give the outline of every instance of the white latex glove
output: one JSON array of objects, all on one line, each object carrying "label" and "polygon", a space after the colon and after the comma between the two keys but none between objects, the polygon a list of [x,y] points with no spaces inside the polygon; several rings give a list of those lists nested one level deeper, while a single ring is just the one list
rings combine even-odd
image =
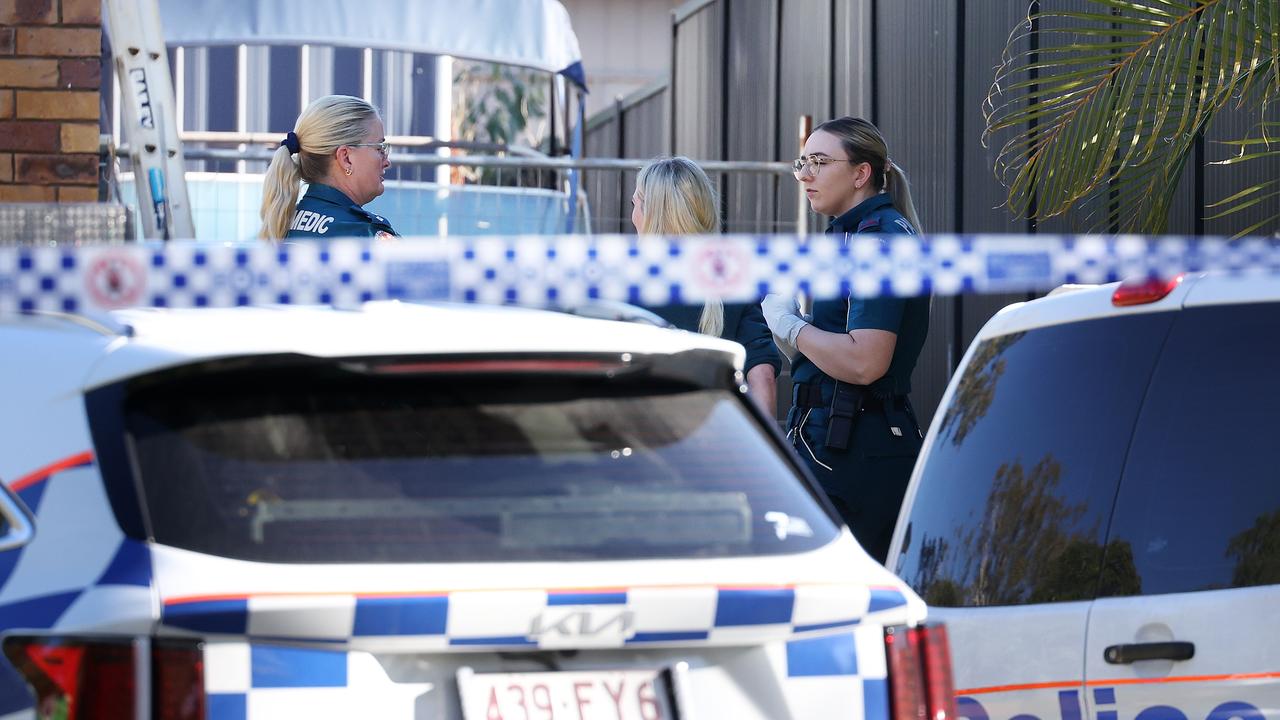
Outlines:
[{"label": "white latex glove", "polygon": [[799,353],[798,349],[793,346],[787,344],[785,340],[774,334],[772,337],[775,345],[779,350],[787,359],[789,365],[794,365],[796,357]]},{"label": "white latex glove", "polygon": [[778,347],[787,357],[789,362],[793,361],[798,352],[796,345],[796,340],[801,330],[808,324],[800,314],[799,306],[795,297],[787,297],[777,294],[768,294],[761,303],[762,313]]}]

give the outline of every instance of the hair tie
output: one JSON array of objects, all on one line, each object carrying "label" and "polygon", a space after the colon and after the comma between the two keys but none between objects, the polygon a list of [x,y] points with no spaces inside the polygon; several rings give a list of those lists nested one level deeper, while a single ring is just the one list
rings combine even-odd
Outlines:
[{"label": "hair tie", "polygon": [[289,131],[279,145],[288,149],[291,154],[298,154],[301,150],[300,143],[298,137],[295,132]]},{"label": "hair tie", "polygon": [[887,158],[884,171],[886,175],[895,167],[894,163],[891,158]]}]

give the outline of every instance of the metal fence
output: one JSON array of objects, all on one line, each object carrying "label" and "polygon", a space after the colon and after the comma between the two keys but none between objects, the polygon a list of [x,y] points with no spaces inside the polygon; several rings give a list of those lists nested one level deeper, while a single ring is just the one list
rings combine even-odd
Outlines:
[{"label": "metal fence", "polygon": [[[697,159],[784,161],[796,155],[798,118],[807,114],[817,121],[848,114],[870,119],[886,132],[894,162],[907,171],[925,232],[1079,233],[1084,212],[1035,223],[1011,217],[1003,208],[1004,192],[992,171],[998,145],[984,145],[982,108],[1012,28],[1027,21],[1029,0],[690,0],[672,11],[672,69],[669,81],[625,102],[590,123],[586,147],[592,156],[684,154]],[[1205,131],[1178,184],[1167,232],[1188,235],[1228,235],[1280,211],[1280,197],[1271,197],[1229,219],[1214,219],[1210,203],[1280,174],[1280,157],[1229,168],[1214,165],[1238,150],[1222,141],[1243,136],[1259,119],[1233,107],[1221,113]],[[970,340],[996,310],[1027,295],[934,298],[929,339],[913,380],[915,405],[927,421]],[[784,182],[772,185],[758,177],[730,177],[722,181],[729,230],[783,229],[803,208]],[[1094,6],[1081,0],[1038,0],[1041,11],[1088,11]],[[1273,106],[1266,119],[1274,119],[1280,110]]]},{"label": "metal fence", "polygon": [[[867,117],[887,131],[895,163],[908,170],[919,215],[927,232],[1062,232],[1070,229],[1067,221],[1034,225],[1010,218],[1001,208],[1003,193],[992,172],[995,150],[981,145],[981,106],[1011,27],[1026,16],[1027,2],[1002,0],[960,0],[952,4],[926,0],[691,0],[672,12],[672,71],[668,81],[621,102],[589,123],[586,144],[589,156],[684,154],[696,159],[777,162],[795,157],[800,145],[799,119],[807,114],[817,121],[846,114]],[[1024,295],[934,298],[930,334],[913,379],[913,401],[927,423],[964,349],[984,322],[1001,306],[1028,298]],[[730,177],[721,180],[729,231],[796,231],[795,218],[808,212],[788,178]],[[1181,208],[1171,227],[1174,232],[1192,232],[1191,213]],[[807,227],[822,228],[822,219],[809,214]],[[1041,0],[1043,4],[1081,4],[1079,0]]]},{"label": "metal fence", "polygon": [[682,153],[697,161],[713,180],[721,197],[722,225],[728,233],[786,233],[807,232],[818,226],[818,217],[795,201],[782,213],[772,199],[782,194],[798,195],[798,189],[788,163],[768,160],[720,159],[695,152],[678,153],[665,146],[665,133],[654,133],[666,126],[665,105],[668,92],[665,82],[635,99],[619,100],[611,110],[592,119],[585,134],[588,160],[599,158],[637,158],[634,168],[617,174],[587,173],[586,186],[597,207],[593,230],[600,233],[633,232],[630,220],[630,199],[635,187],[635,169],[653,158]]},{"label": "metal fence", "polygon": [[[588,123],[585,134],[586,155],[589,161],[600,158],[632,158],[633,167],[618,173],[590,172],[586,174],[586,186],[596,208],[592,229],[599,233],[633,232],[630,217],[631,198],[635,184],[635,170],[652,158],[678,153],[670,147],[668,96],[667,82],[660,82],[625,99],[618,99],[612,108],[592,118]],[[721,196],[723,227],[729,233],[792,233],[809,231],[815,218],[805,207],[802,213],[795,204],[789,216],[775,213],[771,204],[761,204],[758,198],[784,192],[798,192],[789,164],[768,158],[725,157],[694,148],[680,153],[695,159],[716,184]]]},{"label": "metal fence", "polygon": [[[388,137],[392,147],[385,192],[365,207],[390,219],[402,235],[473,235],[582,232],[589,226],[590,199],[580,194],[571,202],[569,174],[584,167],[564,158],[550,158],[530,149],[457,142],[447,143],[416,137]],[[270,133],[219,133],[195,132],[182,134],[190,200],[198,239],[247,239],[258,235],[263,176],[282,135]],[[119,175],[122,197],[129,203],[137,203],[126,152],[120,152],[124,160]]]},{"label": "metal fence", "polygon": [[[636,172],[648,159],[550,157],[529,149],[471,143],[438,142],[428,138],[388,137],[392,150],[384,194],[365,207],[390,219],[399,233],[406,235],[557,234],[567,232],[632,233],[629,204]],[[198,238],[243,239],[257,235],[263,176],[281,136],[269,133],[222,133],[194,132],[182,134],[191,204]],[[794,186],[789,165],[777,162],[735,162],[709,161],[701,166],[723,186],[744,182],[747,177],[760,184]],[[750,225],[728,224],[729,232],[795,232],[803,217]],[[120,174],[121,193],[128,203],[137,203],[131,174],[127,169],[127,147],[120,152],[125,168]],[[726,214],[739,213],[733,198],[726,198]],[[573,172],[578,173],[578,190],[571,200]]]}]

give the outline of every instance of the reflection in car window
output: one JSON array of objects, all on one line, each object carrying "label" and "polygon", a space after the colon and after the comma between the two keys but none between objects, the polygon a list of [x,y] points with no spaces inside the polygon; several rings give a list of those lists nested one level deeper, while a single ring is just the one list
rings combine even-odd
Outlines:
[{"label": "reflection in car window", "polygon": [[931,604],[939,606],[981,606],[1078,600],[1094,596],[1100,574],[1116,575],[1115,584],[1133,586],[1136,577],[1123,548],[1114,548],[1104,569],[1102,545],[1128,442],[1150,373],[1170,322],[1169,312],[1119,317],[1050,327],[986,340],[975,351],[926,457],[896,571]]},{"label": "reflection in car window", "polygon": [[133,391],[125,417],[156,542],[229,557],[274,562],[434,562],[713,557],[802,552],[832,541],[839,531],[784,456],[733,394],[653,381],[612,382],[581,377],[472,375],[385,377],[357,376],[330,368],[324,373],[293,370],[222,372]]},{"label": "reflection in car window", "polygon": [[[1280,303],[1190,308],[1179,314],[1157,367],[1135,433],[1116,508],[1112,538],[1131,547],[1143,595],[1280,583],[1280,483],[1275,412],[1280,405],[1280,377],[1276,360],[1280,355]],[[1136,589],[1103,583],[1103,595],[1133,595]]]}]

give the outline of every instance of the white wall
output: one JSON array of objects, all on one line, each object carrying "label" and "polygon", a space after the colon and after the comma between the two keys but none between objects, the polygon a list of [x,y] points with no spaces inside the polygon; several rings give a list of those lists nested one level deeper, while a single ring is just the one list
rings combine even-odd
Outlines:
[{"label": "white wall", "polygon": [[681,0],[561,0],[568,11],[580,45],[590,93],[587,102],[588,117],[612,104],[616,96],[625,96],[669,75],[671,50],[671,9],[681,4]]}]

